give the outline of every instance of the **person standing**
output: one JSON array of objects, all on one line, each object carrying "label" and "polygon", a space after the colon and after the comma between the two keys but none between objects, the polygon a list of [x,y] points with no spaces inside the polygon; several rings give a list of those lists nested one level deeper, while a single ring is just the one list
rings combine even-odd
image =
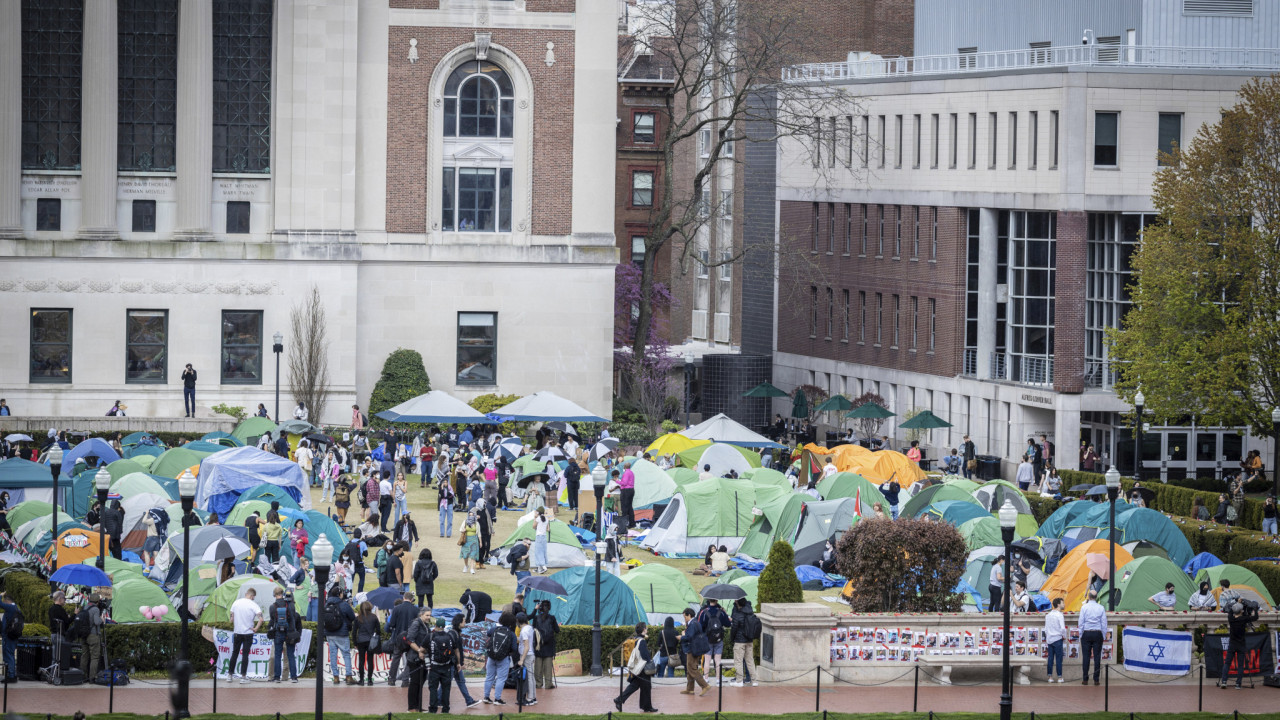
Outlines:
[{"label": "person standing", "polygon": [[1003,593],[1006,569],[1005,564],[1006,557],[1003,554],[996,558],[989,573],[989,583],[990,611],[997,612],[1002,609],[1001,600]]},{"label": "person standing", "polygon": [[1148,601],[1153,603],[1158,611],[1171,611],[1175,610],[1177,600],[1176,596],[1175,585],[1171,582],[1166,583],[1164,592],[1154,594]]},{"label": "person standing", "polygon": [[[511,666],[512,659],[519,651],[517,636],[514,630],[515,618],[509,613],[503,613],[499,620],[498,625],[489,631],[486,653],[486,675],[483,687],[483,703],[488,704],[505,705],[502,694]],[[490,700],[491,692],[496,686],[494,699]]]},{"label": "person standing", "polygon": [[446,621],[442,618],[436,618],[434,622],[435,628],[430,634],[428,642],[428,658],[431,666],[428,673],[429,705],[428,712],[435,714],[438,708],[442,714],[450,714],[449,705],[450,685],[458,664],[457,649],[452,636],[446,629]]},{"label": "person standing", "polygon": [[355,614],[350,605],[342,596],[342,592],[336,582],[332,587],[323,612],[323,627],[328,645],[331,675],[336,685],[339,674],[338,658],[341,654],[346,685],[354,685],[355,681],[352,673],[350,631],[356,619]]},{"label": "person standing", "polygon": [[271,664],[272,681],[278,683],[282,681],[282,657],[287,656],[289,677],[292,683],[298,683],[298,674],[295,654],[296,646],[301,637],[302,621],[297,612],[291,595],[287,597],[284,588],[276,587],[274,591],[274,604],[269,608],[270,620],[268,626],[268,634],[273,643],[273,652]]},{"label": "person standing", "polygon": [[624,468],[618,482],[621,495],[621,515],[626,518],[627,527],[633,527],[635,523],[634,508],[633,508],[635,493],[635,474],[631,467],[632,461],[628,460],[624,464]]},{"label": "person standing", "polygon": [[16,638],[10,637],[10,626],[22,619],[22,613],[16,604],[11,602],[8,593],[4,592],[0,594],[0,611],[4,611],[0,631],[3,661],[5,668],[4,684],[17,682],[16,643]]},{"label": "person standing", "polygon": [[351,491],[357,486],[346,475],[339,475],[335,483],[333,497],[338,516],[338,521],[340,525],[345,525],[347,513],[351,505]]},{"label": "person standing", "polygon": [[299,441],[298,446],[294,453],[295,461],[300,468],[310,487],[316,486],[316,476],[313,470],[315,462],[314,454],[310,446],[310,441],[304,439]]},{"label": "person standing", "polygon": [[1052,608],[1046,615],[1045,619],[1044,634],[1046,646],[1047,674],[1047,682],[1055,682],[1053,675],[1056,661],[1057,676],[1056,682],[1063,683],[1062,664],[1064,653],[1065,619],[1062,612],[1063,598],[1055,598],[1052,603]]},{"label": "person standing", "polygon": [[373,653],[371,647],[374,637],[380,635],[380,625],[371,603],[366,600],[360,604],[354,626],[357,660],[357,680],[355,684],[360,686],[373,685]]},{"label": "person standing", "polygon": [[889,504],[890,508],[890,517],[894,520],[898,519],[899,507],[899,499],[901,487],[897,482],[891,480],[881,484],[878,488]]},{"label": "person standing", "polygon": [[253,588],[248,588],[243,597],[239,598],[231,605],[229,613],[233,622],[233,646],[231,658],[231,680],[237,678],[234,669],[237,657],[241,657],[239,677],[241,684],[248,684],[247,672],[253,637],[261,625],[263,620],[261,609],[255,600],[256,592]]},{"label": "person standing", "polygon": [[478,706],[480,701],[471,696],[468,690],[463,672],[464,653],[462,631],[463,623],[463,617],[461,613],[457,613],[451,618],[449,632],[454,642],[456,657],[456,662],[453,673],[453,682],[462,694],[465,704],[468,709]]},{"label": "person standing", "polygon": [[195,389],[197,373],[193,368],[192,364],[188,363],[185,367],[181,375],[183,386],[184,410],[184,416],[188,418],[195,418]]},{"label": "person standing", "polygon": [[1094,660],[1093,681],[1095,686],[1100,684],[1099,677],[1101,672],[1102,656],[1102,647],[1107,626],[1106,610],[1097,602],[1098,592],[1091,589],[1088,593],[1088,598],[1080,610],[1078,618],[1078,628],[1081,640],[1081,651],[1083,663],[1083,672],[1082,685],[1087,685],[1091,656]]},{"label": "person standing", "polygon": [[976,468],[976,445],[966,433],[963,437],[961,446],[963,474],[966,479],[971,478]]},{"label": "person standing", "polygon": [[125,514],[118,500],[114,500],[101,511],[101,524],[108,537],[109,550],[112,556],[118,560],[122,559],[122,550],[121,541]]},{"label": "person standing", "polygon": [[685,624],[685,630],[680,640],[681,650],[687,655],[685,664],[687,679],[686,689],[680,694],[693,695],[695,684],[702,688],[701,696],[705,696],[710,690],[710,686],[703,676],[702,669],[703,658],[710,652],[711,646],[700,624],[695,618],[694,610],[686,608],[683,612]]},{"label": "person standing", "polygon": [[532,556],[532,563],[535,572],[544,574],[547,570],[547,557],[549,526],[549,521],[543,509],[538,509],[534,522],[535,535]]},{"label": "person standing", "polygon": [[1267,496],[1264,501],[1263,510],[1262,531],[1264,535],[1270,535],[1274,537],[1278,534],[1277,529],[1277,513],[1276,498],[1273,496]]},{"label": "person standing", "polygon": [[452,537],[454,505],[454,489],[446,477],[438,483],[439,537]]},{"label": "person standing", "polygon": [[533,624],[540,640],[534,652],[534,681],[537,689],[551,689],[556,686],[554,665],[557,650],[556,638],[560,630],[559,622],[551,613],[551,604],[549,600],[544,600],[539,603]]},{"label": "person standing", "polygon": [[1227,653],[1222,667],[1220,685],[1222,689],[1226,688],[1230,668],[1234,665],[1237,670],[1235,689],[1242,689],[1242,682],[1245,671],[1247,653],[1246,648],[1247,644],[1246,633],[1250,624],[1258,619],[1257,605],[1246,606],[1241,602],[1237,601],[1227,607],[1229,632]]},{"label": "person standing", "polygon": [[736,687],[742,687],[748,685],[759,686],[754,659],[754,641],[760,637],[762,632],[762,624],[754,612],[750,602],[747,598],[738,598],[735,603],[731,619],[731,636],[733,644],[734,666],[736,678],[732,685]]},{"label": "person standing", "polygon": [[406,637],[408,647],[407,656],[407,667],[410,675],[407,696],[409,712],[422,712],[422,690],[429,672],[428,659],[431,631],[431,611],[425,608],[420,608],[417,617],[411,625]]},{"label": "person standing", "polygon": [[707,667],[703,669],[703,673],[713,672],[717,677],[720,673],[720,665],[723,654],[724,637],[726,629],[731,626],[731,619],[720,606],[717,599],[712,598],[707,600],[696,617],[709,645],[709,651],[706,655]]},{"label": "person standing", "polygon": [[1092,444],[1085,444],[1084,448],[1081,455],[1081,466],[1083,471],[1088,472],[1096,472],[1100,458]]},{"label": "person standing", "polygon": [[383,471],[378,482],[378,499],[377,504],[380,517],[380,530],[384,533],[391,532],[388,524],[391,520],[394,501],[392,477],[391,472]]},{"label": "person standing", "polygon": [[362,413],[358,404],[352,404],[351,430],[357,432],[364,429],[365,425],[363,413]]},{"label": "person standing", "polygon": [[[102,653],[101,633],[103,625],[101,597],[96,593],[91,593],[88,599],[88,604],[80,611],[86,614],[88,621],[88,634],[83,641],[83,650],[80,667],[85,676],[86,681],[90,681],[98,675]],[[10,666],[6,658],[6,667]],[[235,676],[232,668],[231,674]]]},{"label": "person standing", "polygon": [[396,524],[398,524],[401,516],[409,512],[407,497],[407,480],[404,472],[399,472],[393,485],[392,494],[394,503],[395,513],[394,519]]},{"label": "person standing", "polygon": [[[577,517],[578,507],[578,497],[580,490],[581,470],[573,454],[570,454],[570,459],[566,466],[563,474],[565,479],[567,498],[569,504],[569,508]],[[568,443],[566,443],[566,452],[568,447]]]},{"label": "person standing", "polygon": [[614,705],[618,712],[622,713],[624,704],[631,695],[639,690],[640,696],[639,702],[642,712],[650,713],[660,712],[652,703],[652,682],[651,677],[644,669],[653,658],[646,641],[647,629],[646,623],[640,622],[635,625],[636,641],[631,656],[627,662],[628,684],[620,696],[614,698]]},{"label": "person standing", "polygon": [[406,551],[412,548],[413,544],[419,540],[418,531],[409,511],[406,509],[397,522],[392,533],[393,539],[404,546]]}]

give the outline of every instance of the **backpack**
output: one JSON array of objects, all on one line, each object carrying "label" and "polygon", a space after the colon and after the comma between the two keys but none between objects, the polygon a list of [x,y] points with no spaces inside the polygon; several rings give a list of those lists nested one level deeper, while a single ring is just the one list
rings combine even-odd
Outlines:
[{"label": "backpack", "polygon": [[88,638],[91,633],[91,621],[87,607],[79,611],[74,617],[70,625],[65,632],[66,639],[72,641]]},{"label": "backpack", "polygon": [[707,617],[704,630],[710,643],[718,643],[723,641],[724,631],[720,612],[706,612]]},{"label": "backpack", "polygon": [[486,651],[486,655],[492,660],[499,661],[510,656],[514,655],[514,635],[510,629],[502,625],[498,625],[494,630],[489,640],[489,645]]},{"label": "backpack", "polygon": [[1229,523],[1234,523],[1238,518],[1238,513],[1234,505],[1228,504],[1226,509],[1226,513],[1225,518]]},{"label": "backpack", "polygon": [[360,413],[361,422],[362,426],[367,427],[369,422],[367,415],[363,412]]},{"label": "backpack", "polygon": [[9,618],[8,626],[6,632],[7,639],[16,640],[21,638],[25,625],[25,619],[21,611],[15,607],[15,609],[5,613]]},{"label": "backpack", "polygon": [[415,570],[414,581],[422,583],[432,583],[438,576],[438,566],[432,561],[427,565],[420,561],[415,566]]},{"label": "backpack", "polygon": [[431,632],[429,643],[429,655],[432,665],[437,667],[450,665],[454,663],[454,649],[451,635],[446,631],[439,630]]},{"label": "backpack", "polygon": [[357,565],[364,565],[364,555],[360,549],[360,541],[353,540],[348,543],[345,549],[348,557]]},{"label": "backpack", "polygon": [[744,621],[744,630],[745,640],[749,641],[753,641],[760,638],[762,634],[762,624],[755,612],[747,615]]},{"label": "backpack", "polygon": [[291,628],[288,617],[288,606],[276,604],[272,608],[274,619],[272,626],[275,636],[280,636],[287,637]]},{"label": "backpack", "polygon": [[341,631],[343,624],[343,619],[339,611],[337,603],[327,603],[324,610],[323,617],[325,630],[329,633],[337,633]]}]

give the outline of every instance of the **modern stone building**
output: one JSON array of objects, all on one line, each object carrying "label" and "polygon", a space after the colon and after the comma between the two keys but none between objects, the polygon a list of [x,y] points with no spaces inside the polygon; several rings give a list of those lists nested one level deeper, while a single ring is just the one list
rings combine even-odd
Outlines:
[{"label": "modern stone building", "polygon": [[289,402],[290,310],[316,286],[326,303],[332,395],[325,421],[345,423],[351,402],[366,402],[386,356],[400,346],[422,352],[434,387],[465,398],[488,392],[525,394],[547,388],[609,416],[614,235],[614,113],[617,25],[615,3],[549,0],[2,0],[0,12],[0,322],[10,339],[0,350],[0,394],[19,415],[101,415],[119,398],[134,415],[179,416],[182,368],[190,361],[199,373],[198,404],[273,405],[272,335],[284,333],[284,399]]}]

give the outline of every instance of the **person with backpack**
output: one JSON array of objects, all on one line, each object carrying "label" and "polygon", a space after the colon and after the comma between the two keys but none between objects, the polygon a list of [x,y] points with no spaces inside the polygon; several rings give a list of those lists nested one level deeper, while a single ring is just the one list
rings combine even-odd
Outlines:
[{"label": "person with backpack", "polygon": [[287,655],[290,679],[292,683],[298,683],[298,673],[295,654],[296,647],[301,637],[302,621],[295,608],[292,596],[286,594],[284,588],[276,587],[274,591],[274,602],[268,611],[268,635],[274,646],[271,664],[272,682],[282,682],[282,655]]},{"label": "person with backpack", "polygon": [[412,575],[414,581],[418,607],[422,607],[425,597],[427,609],[433,608],[434,581],[438,578],[439,568],[432,558],[432,554],[429,548],[423,548],[420,552],[418,560],[414,564]]},{"label": "person with backpack", "polygon": [[695,684],[702,688],[701,696],[705,696],[711,689],[702,672],[703,657],[710,652],[711,647],[701,624],[696,618],[693,610],[686,608],[683,612],[685,624],[685,630],[680,640],[680,648],[686,657],[685,663],[687,680],[686,690],[681,690],[681,694],[693,695]]},{"label": "person with backpack", "polygon": [[429,634],[427,658],[431,664],[428,672],[429,712],[436,713],[438,708],[441,713],[446,714],[450,712],[449,706],[450,684],[458,665],[457,648],[453,636],[446,628],[446,621],[442,618],[435,618],[435,629]]},{"label": "person with backpack", "polygon": [[710,672],[719,673],[719,666],[723,653],[723,644],[725,632],[731,624],[731,620],[719,605],[715,598],[708,600],[697,616],[709,645],[709,651],[705,658],[707,665],[703,670],[704,675]]},{"label": "person with backpack", "polygon": [[427,678],[428,668],[427,661],[431,632],[431,611],[425,608],[421,608],[416,619],[412,622],[406,635],[407,653],[407,668],[409,673],[408,698],[408,711],[413,712],[422,712],[422,690]]},{"label": "person with backpack", "polygon": [[[420,609],[413,602],[413,593],[405,592],[403,599],[398,599],[386,619],[385,628],[390,637],[391,658],[387,684],[393,687],[400,676],[399,670],[401,663],[409,649],[407,641],[408,632]],[[408,665],[406,661],[406,672],[401,681],[401,687],[407,687],[409,683]]]},{"label": "person with backpack", "polygon": [[73,625],[74,634],[83,644],[80,667],[87,681],[97,676],[102,654],[101,632],[103,625],[102,614],[103,610],[101,598],[97,593],[91,593],[86,604],[77,615]]},{"label": "person with backpack", "polygon": [[553,689],[556,685],[554,668],[556,651],[556,637],[560,631],[559,623],[551,613],[551,604],[549,600],[543,600],[539,604],[532,624],[536,633],[536,641],[534,653],[534,684],[539,689]]},{"label": "person with backpack", "polygon": [[331,589],[323,613],[323,627],[328,647],[331,675],[336,683],[339,676],[338,658],[341,653],[346,685],[354,685],[355,681],[352,673],[350,635],[351,628],[357,619],[350,605],[344,598],[336,583]]},{"label": "person with backpack", "polygon": [[640,622],[635,625],[635,643],[626,667],[628,675],[628,685],[621,695],[613,699],[614,706],[621,714],[625,701],[638,690],[640,694],[640,706],[643,713],[655,713],[660,711],[652,705],[652,677],[648,670],[653,657],[648,647],[646,637],[648,629],[646,623]]},{"label": "person with backpack", "polygon": [[754,612],[750,602],[745,598],[740,598],[735,601],[731,622],[731,635],[733,644],[734,666],[736,678],[732,685],[736,687],[742,687],[748,684],[758,686],[754,654],[754,641],[762,635],[762,624]]},{"label": "person with backpack", "polygon": [[456,649],[456,664],[454,668],[453,679],[455,686],[461,691],[465,704],[468,709],[478,706],[480,701],[471,696],[466,685],[465,676],[462,672],[464,658],[462,630],[463,624],[463,618],[461,614],[454,614],[449,628],[449,632],[454,641]]},{"label": "person with backpack", "polygon": [[353,585],[358,587],[357,592],[363,592],[364,590],[366,568],[364,562],[365,555],[367,548],[362,539],[362,533],[360,529],[355,529],[352,534],[352,538],[348,543],[343,551],[354,564],[353,573]]},{"label": "person with backpack", "polygon": [[[487,704],[506,705],[501,696],[514,658],[519,651],[515,627],[515,618],[509,613],[503,613],[496,627],[489,631],[487,638],[486,657],[486,675],[483,687],[483,702]],[[491,692],[496,686],[494,699],[490,700]]]}]

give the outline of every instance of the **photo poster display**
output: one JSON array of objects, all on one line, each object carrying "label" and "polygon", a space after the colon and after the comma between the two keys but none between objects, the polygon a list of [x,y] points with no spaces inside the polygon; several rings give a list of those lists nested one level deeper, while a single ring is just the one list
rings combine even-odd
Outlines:
[{"label": "photo poster display", "polygon": [[[976,656],[999,655],[1003,653],[1005,641],[1003,627],[983,627],[951,630],[850,626],[842,626],[831,629],[830,662],[870,661],[875,662],[909,662],[924,656],[943,656],[966,655]],[[1045,632],[1042,627],[1010,626],[1010,657],[1045,657]],[[1078,629],[1068,627],[1069,633],[1064,639],[1064,654],[1068,659],[1081,657]],[[1106,633],[1102,653],[1104,662],[1111,659],[1115,631],[1109,628]]]},{"label": "photo poster display", "polygon": [[[250,648],[246,674],[249,679],[264,680],[270,678],[271,660],[274,649],[274,642],[264,633],[255,633]],[[207,628],[212,633],[205,635],[217,648],[217,672],[219,680],[229,680],[232,663],[233,635],[231,630]],[[300,672],[305,668],[311,645],[312,633],[311,629],[303,629],[300,641],[295,647],[295,668]],[[243,658],[243,653],[234,660],[237,675]],[[288,677],[288,665],[282,662],[281,669],[282,677]]]}]

